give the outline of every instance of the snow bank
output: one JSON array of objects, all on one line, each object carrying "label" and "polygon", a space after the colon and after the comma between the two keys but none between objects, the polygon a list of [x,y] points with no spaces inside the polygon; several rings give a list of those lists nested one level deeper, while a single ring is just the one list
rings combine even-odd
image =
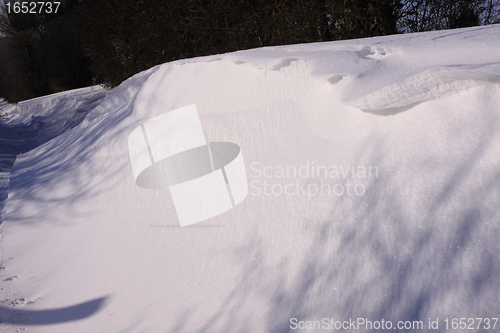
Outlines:
[{"label": "snow bank", "polygon": [[96,107],[107,92],[101,86],[95,86],[58,93],[13,104],[8,103],[2,100],[0,104],[0,223],[3,223],[3,215],[9,187],[10,171],[18,155],[27,152],[36,147],[40,146],[68,130],[73,128],[82,122],[88,112]]},{"label": "snow bank", "polygon": [[[2,294],[1,317],[6,329],[26,328],[29,332],[292,332],[291,318],[304,321],[367,319],[374,321],[424,321],[439,318],[439,331],[446,331],[444,318],[498,318],[499,298],[499,198],[500,157],[499,123],[500,25],[338,42],[264,48],[168,63],[132,77],[107,95],[82,124],[18,158],[14,166],[2,235]],[[127,139],[130,132],[145,121],[166,112],[195,103],[208,141],[230,141],[241,146],[251,191],[245,201],[227,213],[187,228],[180,228],[169,191],[145,190],[135,185],[129,160]]]}]

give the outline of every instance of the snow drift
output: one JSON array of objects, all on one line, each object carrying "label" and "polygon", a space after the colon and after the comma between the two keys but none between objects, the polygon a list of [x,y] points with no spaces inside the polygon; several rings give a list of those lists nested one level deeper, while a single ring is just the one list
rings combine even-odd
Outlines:
[{"label": "snow drift", "polygon": [[[497,318],[500,305],[499,219],[500,191],[500,25],[338,42],[264,48],[167,63],[134,76],[110,92],[86,116],[82,123],[18,158],[11,171],[9,193],[2,229],[1,319],[4,330],[25,329],[29,332],[294,332],[292,321],[309,321],[362,319],[392,321],[395,333],[397,322],[439,320],[438,332],[446,332],[445,318]],[[150,118],[195,103],[208,141],[235,142],[243,151],[250,195],[234,209],[201,223],[180,229],[170,192],[136,187],[130,164],[127,139],[132,130]]]}]

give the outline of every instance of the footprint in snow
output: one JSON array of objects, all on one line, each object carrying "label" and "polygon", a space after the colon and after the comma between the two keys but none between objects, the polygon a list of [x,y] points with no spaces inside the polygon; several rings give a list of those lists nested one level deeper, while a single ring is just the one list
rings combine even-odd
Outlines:
[{"label": "footprint in snow", "polygon": [[10,281],[14,281],[12,280],[18,279],[18,276],[13,276],[4,280],[3,281],[5,282]]}]

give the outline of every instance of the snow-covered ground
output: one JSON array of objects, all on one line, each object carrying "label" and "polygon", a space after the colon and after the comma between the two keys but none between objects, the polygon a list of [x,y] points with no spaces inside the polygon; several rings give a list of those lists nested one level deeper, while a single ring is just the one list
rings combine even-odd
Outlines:
[{"label": "snow-covered ground", "polygon": [[[489,318],[489,331],[485,320],[472,319],[474,327],[487,332],[500,331],[500,322],[493,326],[500,311],[500,25],[325,43],[264,48],[168,63],[139,73],[111,91],[65,93],[58,97],[68,107],[54,107],[54,96],[29,101],[45,115],[71,108],[71,97],[81,105],[85,119],[76,127],[64,125],[73,117],[62,111],[45,125],[64,129],[64,133],[18,157],[11,171],[9,191],[1,233],[0,332],[238,332],[355,331],[349,321],[371,320],[372,328],[361,324],[358,332],[382,331],[380,321],[391,321],[393,332],[417,331],[409,327],[420,320],[428,332],[429,320],[439,322],[434,332],[461,331],[451,327],[454,318]],[[200,223],[181,229],[169,190],[144,190],[135,184],[129,159],[128,136],[138,125],[163,113],[195,103],[208,141],[229,141],[240,145],[250,186],[248,198],[232,210]],[[28,113],[9,111],[8,121],[24,122]],[[322,330],[303,329],[309,322],[320,321]],[[1,145],[9,145],[9,136],[0,135]]]},{"label": "snow-covered ground", "polygon": [[95,86],[59,93],[14,104],[10,104],[0,99],[0,224],[3,220],[3,216],[9,183],[10,171],[17,155],[24,153],[47,142],[81,123],[89,111],[96,107],[106,94],[106,90],[99,86]]}]

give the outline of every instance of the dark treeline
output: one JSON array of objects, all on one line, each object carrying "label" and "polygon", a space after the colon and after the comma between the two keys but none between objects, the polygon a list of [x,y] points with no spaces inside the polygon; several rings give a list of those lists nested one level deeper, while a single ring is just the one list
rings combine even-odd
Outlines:
[{"label": "dark treeline", "polygon": [[328,41],[454,28],[500,23],[500,0],[423,0],[415,1],[393,0],[172,0],[62,0],[57,13],[12,13],[14,0],[4,0],[12,5],[10,14],[4,6],[0,22],[0,31],[4,36],[0,41],[0,96],[12,102],[60,91],[101,83],[113,87],[132,75],[155,65],[178,59],[229,52],[265,46]]}]

